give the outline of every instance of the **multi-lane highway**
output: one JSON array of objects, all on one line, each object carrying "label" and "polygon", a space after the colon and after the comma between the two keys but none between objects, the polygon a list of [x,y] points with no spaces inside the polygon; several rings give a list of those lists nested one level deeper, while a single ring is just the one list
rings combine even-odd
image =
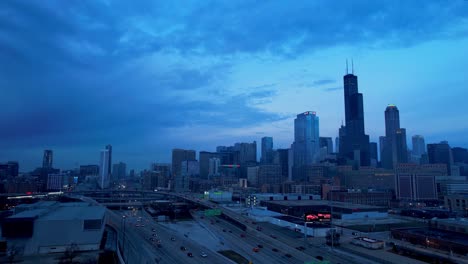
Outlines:
[{"label": "multi-lane highway", "polygon": [[[195,263],[232,263],[223,256],[178,234],[174,232],[169,232],[167,229],[163,228],[151,219],[137,215],[135,216],[128,213],[112,212],[108,215],[115,221],[121,221],[125,226],[125,241],[124,258],[128,264],[137,263]],[[123,236],[119,238],[123,244]],[[125,220],[121,219],[125,214]],[[160,248],[157,241],[160,240]],[[123,232],[123,228],[119,231]],[[154,237],[154,241],[150,240]]]}]

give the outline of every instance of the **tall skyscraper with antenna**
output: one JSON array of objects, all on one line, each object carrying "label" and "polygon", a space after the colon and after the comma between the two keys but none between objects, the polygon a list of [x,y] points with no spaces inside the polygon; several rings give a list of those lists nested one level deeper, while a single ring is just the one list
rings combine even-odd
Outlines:
[{"label": "tall skyscraper with antenna", "polygon": [[355,166],[370,166],[370,159],[369,136],[365,134],[364,116],[363,97],[362,93],[359,93],[358,88],[358,82],[357,77],[354,73],[354,65],[352,61],[352,65],[351,74],[348,70],[348,63],[346,60],[346,73],[343,78],[344,84],[345,123],[345,126],[340,136],[340,155]]}]

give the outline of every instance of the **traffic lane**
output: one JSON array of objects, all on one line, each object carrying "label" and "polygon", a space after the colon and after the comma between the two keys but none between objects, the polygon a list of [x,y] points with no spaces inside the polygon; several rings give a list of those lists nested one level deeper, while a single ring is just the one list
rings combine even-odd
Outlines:
[{"label": "traffic lane", "polygon": [[[150,220],[150,225],[148,228],[152,233],[152,229],[155,229],[157,233],[163,234],[165,241],[169,241],[167,243],[176,245],[174,249],[183,252],[179,249],[182,245],[188,249],[185,253],[191,252],[193,255],[192,259],[198,263],[226,263],[227,259],[223,256],[216,252],[195,242],[187,237],[183,236],[179,233],[173,231],[161,225],[153,220],[149,214],[145,214]],[[208,257],[202,257],[201,254],[203,251]],[[171,240],[172,236],[176,240],[174,241]],[[181,244],[177,249],[177,243]],[[163,248],[166,243],[164,243],[162,247]]]},{"label": "traffic lane", "polygon": [[[278,248],[273,245],[270,245],[269,241],[265,241],[260,237],[254,236],[248,232],[244,231],[221,218],[213,221],[215,223],[212,225],[214,229],[215,228],[219,235],[223,236],[230,241],[236,245],[241,248],[244,254],[248,252],[247,256],[261,256],[261,263],[265,262],[265,258],[269,259],[275,263],[297,263],[302,261],[295,258],[293,253],[289,253],[292,255],[291,259],[283,255],[289,252],[287,252],[280,250],[277,252],[272,251],[273,248]],[[253,248],[259,247],[257,246],[262,244],[263,248],[259,249],[259,252],[253,252]],[[206,221],[211,224],[211,219]],[[242,238],[241,234],[246,235]]]},{"label": "traffic lane", "polygon": [[[294,237],[296,232],[292,230],[285,228],[276,226],[272,224],[264,224],[265,229],[274,234],[280,239],[284,240],[288,243],[296,248],[300,247],[304,248],[303,252],[311,256],[316,258],[320,256],[329,261],[333,263],[374,263],[376,262],[366,260],[361,258],[361,256],[353,256],[347,252],[343,252],[338,249],[331,251],[329,246],[324,245],[326,239],[322,238],[307,238],[307,245],[304,241],[304,238],[300,239]],[[312,248],[309,246],[312,239],[319,239],[324,242],[320,245],[313,243]]]}]

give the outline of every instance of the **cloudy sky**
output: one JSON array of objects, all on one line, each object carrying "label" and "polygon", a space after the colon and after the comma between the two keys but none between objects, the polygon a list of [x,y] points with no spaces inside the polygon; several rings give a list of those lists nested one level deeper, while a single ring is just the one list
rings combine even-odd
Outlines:
[{"label": "cloudy sky", "polygon": [[264,136],[273,136],[275,147],[287,148],[293,142],[293,120],[296,114],[309,110],[317,111],[320,118],[320,135],[335,137],[344,115],[342,81],[346,59],[354,59],[354,72],[359,76],[359,90],[364,94],[366,131],[374,142],[384,133],[384,109],[389,104],[396,104],[400,110],[401,126],[407,128],[408,138],[415,134],[424,134],[427,143],[448,140],[452,146],[468,147],[468,0],[362,1],[207,1],[117,1],[103,0],[77,1],[2,0],[0,6],[0,161],[19,160],[22,172],[40,166],[43,149],[54,149],[54,166],[64,169],[84,164],[98,164],[100,150],[107,144],[113,144],[113,161],[125,161],[130,168],[144,169],[152,162],[168,162],[173,147],[213,151],[217,145],[229,145],[237,142],[259,140]]}]

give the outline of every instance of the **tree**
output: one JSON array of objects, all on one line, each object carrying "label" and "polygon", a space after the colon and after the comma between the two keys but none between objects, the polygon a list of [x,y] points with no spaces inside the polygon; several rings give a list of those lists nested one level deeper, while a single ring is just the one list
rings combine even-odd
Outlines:
[{"label": "tree", "polygon": [[71,264],[73,263],[73,259],[77,257],[79,254],[79,248],[77,244],[76,243],[72,243],[67,247],[61,262],[59,263],[67,263]]},{"label": "tree", "polygon": [[12,264],[14,262],[15,258],[18,254],[19,248],[14,244],[12,244],[8,249],[7,254],[8,260],[10,264]]}]

